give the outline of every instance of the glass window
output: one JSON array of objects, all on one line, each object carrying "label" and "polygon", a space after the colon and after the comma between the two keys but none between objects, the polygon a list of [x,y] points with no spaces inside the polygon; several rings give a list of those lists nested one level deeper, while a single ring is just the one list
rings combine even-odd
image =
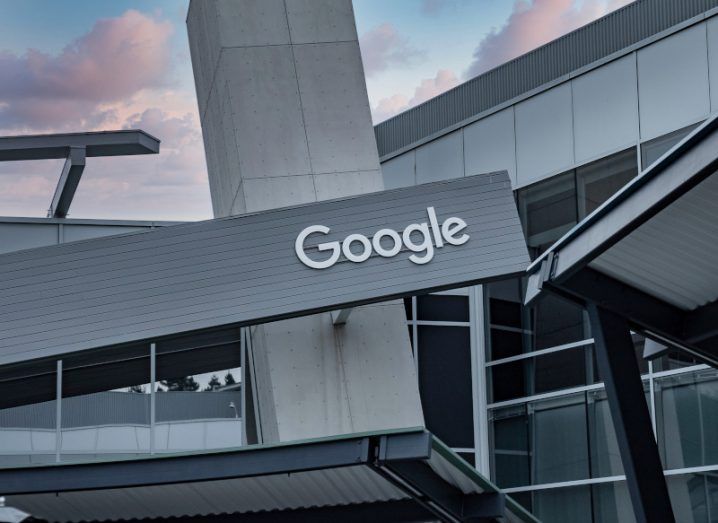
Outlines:
[{"label": "glass window", "polygon": [[587,396],[588,434],[590,445],[590,457],[592,477],[603,477],[614,476],[623,474],[622,462],[606,394],[604,390],[588,391]]},{"label": "glass window", "polygon": [[532,482],[538,484],[584,479],[589,478],[589,463],[586,404],[584,394],[578,394],[534,403],[532,424],[534,448],[532,454],[533,459]]},{"label": "glass window", "polygon": [[491,434],[490,443],[492,451],[492,476],[500,487],[507,488],[621,475],[623,471],[614,429],[604,391],[598,390],[490,410],[489,415]]},{"label": "glass window", "polygon": [[670,351],[664,355],[653,360],[653,366],[654,372],[670,370],[681,369],[697,365],[702,362],[684,351]]},{"label": "glass window", "polygon": [[492,410],[489,414],[492,428],[491,435],[492,459],[492,476],[495,482],[502,488],[518,487],[530,484],[530,468],[531,464],[530,453],[529,425],[527,412],[525,404],[512,407]]},{"label": "glass window", "polygon": [[[205,373],[185,376],[173,376],[165,374],[157,384],[156,402],[155,447],[156,452],[171,452],[214,449],[240,446],[242,442],[242,430],[241,393],[239,379],[241,372],[240,367]],[[162,371],[161,357],[158,355],[158,374]]]},{"label": "glass window", "polygon": [[[129,362],[122,362],[127,376],[133,376],[135,381],[109,390],[114,384],[111,376],[104,375],[108,370],[104,366],[84,366],[81,361],[68,358],[63,362],[60,457],[62,461],[82,461],[103,458],[118,458],[142,455],[150,452],[150,403],[151,391],[149,347],[145,347],[141,356]],[[100,386],[104,381],[110,384],[105,388]],[[87,391],[88,384],[93,384],[92,390]],[[112,363],[107,360],[106,365],[112,367]]]},{"label": "glass window", "polygon": [[412,298],[410,297],[408,298],[404,298],[403,302],[407,320],[411,320],[413,319],[413,315]]},{"label": "glass window", "polygon": [[56,458],[56,401],[51,401],[0,409],[0,467],[11,467],[42,463],[54,462]]},{"label": "glass window", "polygon": [[589,337],[587,330],[588,325],[583,308],[565,299],[548,294],[537,301],[535,305],[531,307],[531,314],[534,337],[533,350],[539,350],[582,340]]},{"label": "glass window", "polygon": [[660,378],[655,381],[656,409],[656,417],[659,449],[663,459],[665,468],[671,469],[718,464],[718,371],[713,368],[698,372]]},{"label": "glass window", "polygon": [[635,522],[635,517],[633,511],[629,492],[625,481],[597,484],[591,487],[592,493],[593,511],[595,523],[631,523]]},{"label": "glass window", "polygon": [[681,522],[692,523],[708,523],[718,521],[718,479],[715,472],[702,473],[671,476],[666,477],[670,498],[674,513]]},{"label": "glass window", "polygon": [[700,124],[696,123],[643,143],[641,145],[642,170],[646,169],[686,136]]},{"label": "glass window", "polygon": [[591,487],[587,485],[577,487],[548,489],[535,491],[533,495],[533,513],[540,521],[551,522],[592,523],[591,496]]},{"label": "glass window", "polygon": [[491,366],[488,369],[490,380],[490,402],[498,402],[568,388],[586,385],[588,380],[592,375],[590,368],[591,362],[590,345],[555,352],[544,355]]},{"label": "glass window", "polygon": [[418,329],[418,352],[419,384],[423,410],[427,428],[448,445],[452,447],[467,448],[474,448],[473,421],[473,403],[471,365],[470,332],[469,327],[428,326],[420,325]]},{"label": "glass window", "polygon": [[596,209],[629,181],[637,175],[638,169],[635,147],[576,169],[576,177],[578,204],[578,218],[582,219]]},{"label": "glass window", "polygon": [[553,177],[518,191],[518,207],[526,238],[532,257],[536,257],[573,226],[577,223],[576,189],[574,171]]},{"label": "glass window", "polygon": [[419,320],[469,322],[469,305],[467,296],[450,295],[423,295],[417,297],[417,314]]}]

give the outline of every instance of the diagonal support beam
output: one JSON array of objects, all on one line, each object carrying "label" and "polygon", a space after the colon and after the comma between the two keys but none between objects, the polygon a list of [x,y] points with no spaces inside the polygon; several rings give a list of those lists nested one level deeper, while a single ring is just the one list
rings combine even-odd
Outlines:
[{"label": "diagonal support beam", "polygon": [[346,323],[349,316],[353,308],[345,308],[336,311],[332,311],[331,314],[333,323],[335,326],[339,325],[343,325]]},{"label": "diagonal support beam", "polygon": [[60,176],[47,217],[60,218],[65,218],[68,212],[85,167],[86,155],[86,148],[83,146],[71,146]]},{"label": "diagonal support beam", "polygon": [[628,323],[626,319],[604,309],[593,303],[588,303],[588,310],[595,347],[596,357],[600,374],[605,384],[605,388],[635,516],[638,522],[671,523],[675,521],[645,396]]}]

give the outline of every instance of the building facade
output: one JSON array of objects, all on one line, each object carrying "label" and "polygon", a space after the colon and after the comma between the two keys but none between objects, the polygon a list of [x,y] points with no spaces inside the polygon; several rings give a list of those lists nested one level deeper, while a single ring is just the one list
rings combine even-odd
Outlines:
[{"label": "building facade", "polygon": [[[386,187],[398,187],[470,175],[502,168],[509,169],[528,247],[533,259],[716,111],[718,104],[718,12],[712,2],[637,2],[375,127]],[[544,521],[634,521],[604,388],[596,368],[587,313],[569,302],[550,296],[533,307],[524,307],[525,278],[518,278],[438,295],[414,297],[406,303],[427,426]],[[717,491],[718,447],[715,430],[718,389],[717,371],[683,354],[671,353],[650,362],[642,359],[643,339],[637,335],[633,339],[676,517],[681,521],[713,521],[718,518]],[[572,70],[565,56],[566,46],[574,46],[576,67]]]},{"label": "building facade", "polygon": [[[383,428],[423,426],[540,520],[582,522],[635,521],[604,386],[597,368],[588,316],[579,306],[552,296],[525,307],[526,278],[518,276],[469,287],[428,294],[341,311],[348,327],[337,334],[335,312],[255,326],[200,333],[187,345],[180,338],[126,349],[121,355],[100,348],[92,362],[72,354],[34,368],[27,385],[15,379],[16,365],[0,368],[0,468],[194,452]],[[374,150],[350,2],[316,2],[313,12],[301,2],[263,2],[263,10],[251,13],[261,31],[246,25],[230,5],[193,2],[188,21],[215,213],[219,217],[501,171],[508,171],[529,254],[536,257],[718,110],[718,1],[639,0],[591,24],[374,127],[378,156]],[[680,522],[718,522],[718,371],[683,353],[671,352],[649,362],[643,358],[643,337],[632,336],[675,515]],[[173,225],[163,223],[54,219],[0,219],[0,251],[10,252]],[[328,97],[322,89],[331,76],[345,95]],[[33,316],[18,319],[28,329]],[[380,400],[367,407],[371,393]]]}]

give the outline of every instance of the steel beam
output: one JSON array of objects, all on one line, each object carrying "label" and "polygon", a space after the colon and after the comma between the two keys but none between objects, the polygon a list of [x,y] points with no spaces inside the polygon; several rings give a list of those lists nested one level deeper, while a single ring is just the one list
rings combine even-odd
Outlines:
[{"label": "steel beam", "polygon": [[628,323],[626,319],[593,303],[588,303],[588,310],[592,332],[595,342],[595,350],[600,376],[604,381],[610,410],[636,519],[640,523],[645,522],[658,523],[675,521],[648,409]]},{"label": "steel beam", "polygon": [[70,147],[69,152],[63,167],[48,213],[48,217],[57,218],[65,218],[68,212],[86,164],[86,147]]},{"label": "steel beam", "polygon": [[161,141],[141,130],[116,130],[112,131],[55,134],[47,135],[32,135],[0,137],[0,161],[41,160],[66,158],[69,147],[86,147],[86,157],[138,155],[136,154],[158,154]]}]

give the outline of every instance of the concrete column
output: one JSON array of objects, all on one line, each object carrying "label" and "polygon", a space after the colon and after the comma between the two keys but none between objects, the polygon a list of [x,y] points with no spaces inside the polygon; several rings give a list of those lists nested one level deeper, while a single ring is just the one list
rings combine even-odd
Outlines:
[{"label": "concrete column", "polygon": [[[383,185],[372,125],[351,0],[191,0],[187,22],[214,212],[219,217],[381,190]],[[369,430],[423,425],[423,418],[403,306],[400,302],[356,308],[344,325],[335,326],[329,313],[253,327],[252,340],[257,395],[264,441],[280,441]]]}]

